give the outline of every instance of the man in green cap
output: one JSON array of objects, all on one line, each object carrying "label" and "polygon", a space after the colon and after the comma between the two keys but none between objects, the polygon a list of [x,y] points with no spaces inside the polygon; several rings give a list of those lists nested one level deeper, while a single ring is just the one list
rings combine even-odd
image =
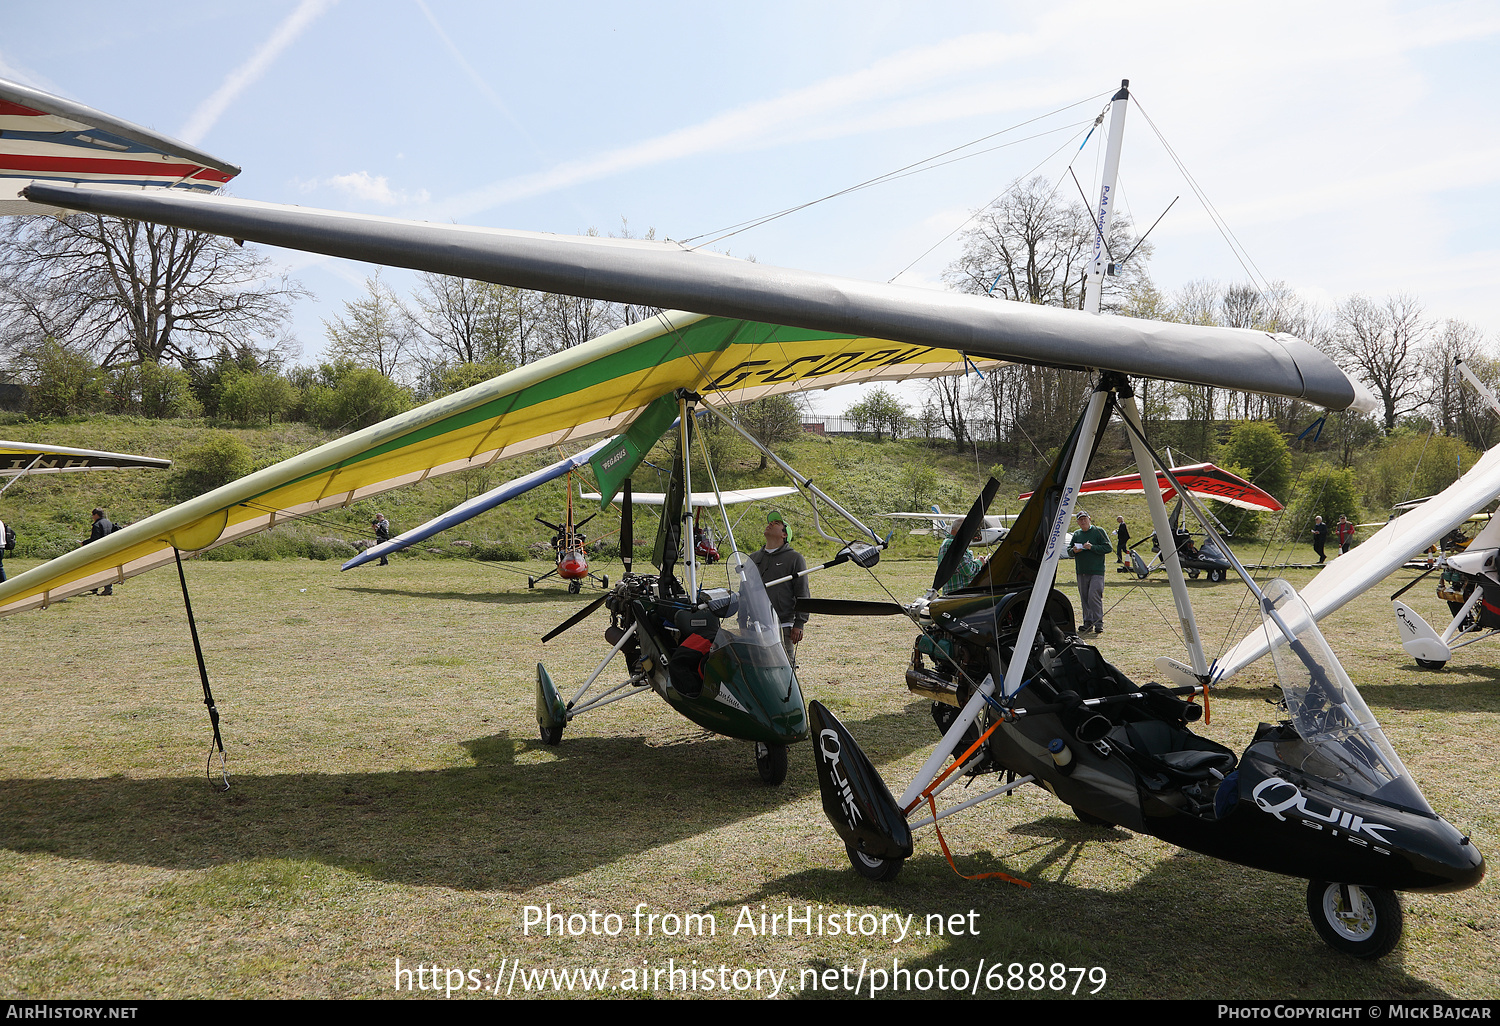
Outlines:
[{"label": "man in green cap", "polygon": [[1082,609],[1082,622],[1079,633],[1104,634],[1103,614],[1104,560],[1111,548],[1108,537],[1102,529],[1093,525],[1089,514],[1080,511],[1075,515],[1079,529],[1070,536],[1067,553],[1076,561],[1077,577]]},{"label": "man in green cap", "polygon": [[805,573],[807,566],[805,558],[790,547],[790,532],[781,514],[774,511],[767,516],[763,548],[751,554],[749,558],[756,565],[762,581],[772,581],[791,576],[791,580],[766,587],[767,595],[780,622],[789,660],[796,666],[794,646],[802,641],[807,614],[795,610],[795,600],[799,597],[806,598],[810,594]]}]

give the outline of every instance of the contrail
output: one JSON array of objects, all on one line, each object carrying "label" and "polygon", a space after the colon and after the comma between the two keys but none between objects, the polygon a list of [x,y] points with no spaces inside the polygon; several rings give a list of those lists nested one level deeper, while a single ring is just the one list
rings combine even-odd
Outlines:
[{"label": "contrail", "polygon": [[178,134],[186,143],[199,144],[232,102],[247,88],[258,81],[283,50],[300,36],[302,32],[338,0],[303,0],[298,6],[276,29],[268,40],[243,64],[229,73],[220,88],[201,103]]}]

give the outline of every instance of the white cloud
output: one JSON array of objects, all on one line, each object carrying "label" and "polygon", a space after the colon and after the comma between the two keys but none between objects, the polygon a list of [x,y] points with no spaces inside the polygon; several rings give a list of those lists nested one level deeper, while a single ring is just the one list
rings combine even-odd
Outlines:
[{"label": "white cloud", "polygon": [[323,179],[315,179],[298,183],[299,189],[304,192],[311,192],[321,188],[331,188],[360,202],[385,207],[392,207],[427,204],[431,197],[425,189],[413,193],[392,188],[387,177],[374,175],[362,170]]},{"label": "white cloud", "polygon": [[193,144],[199,144],[231,104],[248,88],[260,79],[279,55],[314,21],[338,0],[302,0],[294,11],[280,23],[267,41],[243,64],[231,71],[217,90],[201,103],[178,134],[183,140]]}]

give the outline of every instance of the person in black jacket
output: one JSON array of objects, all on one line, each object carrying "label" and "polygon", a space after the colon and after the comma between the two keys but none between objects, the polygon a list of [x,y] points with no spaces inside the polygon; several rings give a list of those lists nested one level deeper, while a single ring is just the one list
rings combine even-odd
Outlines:
[{"label": "person in black jacket", "polygon": [[1317,563],[1321,566],[1325,561],[1325,546],[1329,533],[1329,528],[1324,522],[1322,516],[1315,516],[1312,532],[1313,547],[1318,558]]},{"label": "person in black jacket", "polygon": [[1127,564],[1127,555],[1129,548],[1130,533],[1122,515],[1117,515],[1116,542],[1116,548],[1117,564]]},{"label": "person in black jacket", "polygon": [[[83,544],[88,544],[106,537],[115,530],[115,526],[107,517],[102,508],[95,507],[92,512],[92,525],[90,531],[90,536]],[[112,595],[112,584],[103,587],[102,594],[107,596]],[[99,595],[100,590],[96,589],[91,593]]]},{"label": "person in black jacket", "polygon": [[[391,528],[387,519],[381,514],[377,513],[372,523],[377,544],[383,544],[389,541],[391,536]],[[388,558],[382,555],[379,565],[384,566],[388,565]]]}]

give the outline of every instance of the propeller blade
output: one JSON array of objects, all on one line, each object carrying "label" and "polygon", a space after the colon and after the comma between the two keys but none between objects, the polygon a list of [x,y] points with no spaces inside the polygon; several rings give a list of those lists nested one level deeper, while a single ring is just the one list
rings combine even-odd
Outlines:
[{"label": "propeller blade", "polygon": [[622,510],[620,536],[621,555],[625,573],[630,574],[632,570],[633,556],[633,512],[631,479],[627,477],[623,482]]},{"label": "propeller blade", "polygon": [[605,593],[578,612],[543,636],[542,641],[545,643],[565,632],[589,616],[603,604],[609,596],[609,593]]},{"label": "propeller blade", "polygon": [[894,602],[851,600],[828,598],[799,598],[795,600],[795,611],[816,614],[858,616],[905,615],[906,607]]},{"label": "propeller blade", "polygon": [[949,547],[935,574],[932,589],[937,590],[947,583],[962,562],[969,543],[983,524],[984,517],[999,488],[999,481],[991,476],[954,536],[957,541]]}]

